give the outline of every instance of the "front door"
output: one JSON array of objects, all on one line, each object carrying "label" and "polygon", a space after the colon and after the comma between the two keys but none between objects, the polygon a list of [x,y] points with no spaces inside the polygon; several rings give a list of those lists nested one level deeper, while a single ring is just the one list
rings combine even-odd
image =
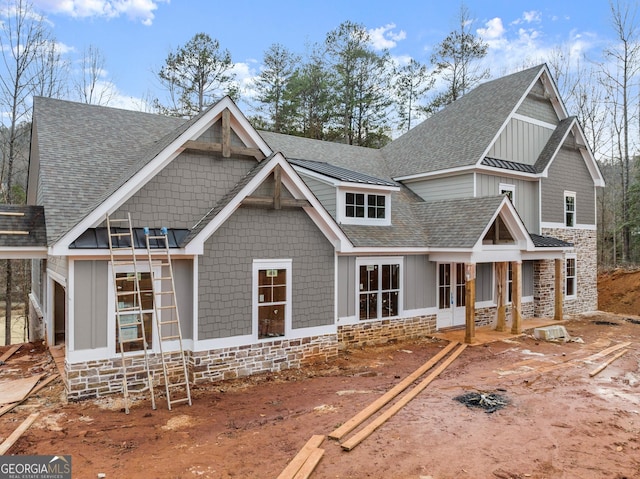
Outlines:
[{"label": "front door", "polygon": [[465,296],[466,292],[465,279],[465,263],[438,263],[438,304],[437,327],[438,329],[456,326],[461,326],[465,324]]}]

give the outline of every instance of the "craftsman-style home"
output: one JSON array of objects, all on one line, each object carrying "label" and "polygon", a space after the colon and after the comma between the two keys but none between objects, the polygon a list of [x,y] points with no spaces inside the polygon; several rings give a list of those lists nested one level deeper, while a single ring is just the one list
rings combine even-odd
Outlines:
[{"label": "craftsman-style home", "polygon": [[[114,275],[133,274],[123,266],[112,268],[104,219],[130,214],[134,230],[168,228],[181,328],[191,379],[201,382],[299,366],[307,360],[335,356],[340,348],[392,339],[422,337],[444,328],[464,326],[467,342],[473,342],[476,325],[520,331],[528,317],[554,317],[596,309],[596,188],[605,184],[579,124],[566,110],[547,66],[541,65],[483,84],[383,148],[370,149],[255,130],[231,99],[225,98],[191,120],[43,98],[35,98],[27,203],[44,208],[47,244],[35,254],[31,300],[32,331],[39,331],[48,342],[66,344],[66,381],[69,398],[96,397],[122,389],[116,333]],[[151,325],[146,336],[151,359],[161,345]],[[139,265],[138,276],[142,282],[150,271]],[[145,259],[147,251],[141,242],[136,250]]]}]

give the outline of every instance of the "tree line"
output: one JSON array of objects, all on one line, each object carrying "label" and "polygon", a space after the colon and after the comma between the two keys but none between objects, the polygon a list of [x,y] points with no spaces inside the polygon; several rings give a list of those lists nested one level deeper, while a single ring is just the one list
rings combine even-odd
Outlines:
[{"label": "tree line", "polygon": [[[472,29],[471,12],[461,3],[454,29],[435,46],[427,64],[414,59],[402,62],[385,50],[376,50],[366,26],[347,20],[326,34],[324,40],[307,46],[304,53],[295,52],[280,44],[271,44],[264,52],[261,69],[249,87],[250,94],[238,84],[231,53],[207,33],[199,33],[170,53],[154,73],[162,87],[162,96],[144,98],[140,109],[191,119],[225,94],[251,105],[250,121],[258,129],[366,147],[380,147],[466,93],[492,74],[483,64],[489,47]],[[559,46],[551,56],[521,65],[548,62],[570,114],[577,114],[607,182],[607,187],[598,192],[598,248],[600,265],[640,263],[640,173],[638,155],[640,139],[640,44],[635,2],[610,0],[610,24],[615,40],[602,51],[601,59],[574,58],[571,52]],[[50,24],[27,0],[3,0],[0,28],[0,106],[4,115],[0,130],[0,202],[24,204],[28,164],[32,98],[37,95],[109,106],[114,90],[105,73],[106,60],[98,48],[90,45],[82,53],[79,68],[71,68],[54,37]],[[28,278],[16,285],[12,282],[14,261],[4,261],[5,299],[17,294],[24,298],[29,290]],[[6,301],[5,316],[10,317],[11,300]]]}]

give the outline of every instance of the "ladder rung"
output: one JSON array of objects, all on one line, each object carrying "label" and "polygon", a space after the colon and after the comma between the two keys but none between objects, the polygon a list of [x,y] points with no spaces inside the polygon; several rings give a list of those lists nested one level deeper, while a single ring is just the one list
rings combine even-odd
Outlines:
[{"label": "ladder rung", "polygon": [[166,341],[171,340],[178,339],[181,337],[178,335],[172,335],[168,336],[163,336],[159,339],[161,339],[161,341]]},{"label": "ladder rung", "polygon": [[187,397],[188,398],[183,398],[171,400],[169,402],[172,404],[185,402],[189,402],[190,403],[191,399]]},{"label": "ladder rung", "polygon": [[186,381],[180,381],[182,382],[173,383],[169,383],[168,386],[169,387],[180,387],[188,385]]},{"label": "ladder rung", "polygon": [[155,308],[159,310],[165,310],[174,309],[177,307],[174,305],[168,305],[166,306],[160,306]]},{"label": "ladder rung", "polygon": [[155,294],[160,295],[173,294],[173,291],[171,290],[169,291],[160,291],[155,293]]},{"label": "ladder rung", "polygon": [[[114,266],[120,266],[133,265],[136,263],[132,261],[122,260],[114,260],[113,263]],[[129,278],[128,276],[124,278]]]},{"label": "ladder rung", "polygon": [[169,280],[173,278],[170,276],[165,276],[155,277],[155,275],[153,279],[156,281],[165,280]]},{"label": "ladder rung", "polygon": [[129,339],[124,339],[120,341],[123,344],[135,342],[140,341],[144,340],[143,339],[142,337],[137,337],[139,338]]},{"label": "ladder rung", "polygon": [[129,232],[115,233],[111,233],[110,231],[109,236],[114,237],[123,237],[127,236],[131,237],[131,233]]},{"label": "ladder rung", "polygon": [[180,321],[177,320],[169,320],[165,321],[159,321],[159,324],[163,326],[165,325],[176,324]]},{"label": "ladder rung", "polygon": [[148,236],[148,239],[153,240],[164,239],[168,237],[165,235],[157,235],[151,236],[152,235]]},{"label": "ladder rung", "polygon": [[129,219],[127,218],[109,218],[109,222],[129,222]]},{"label": "ladder rung", "polygon": [[140,313],[138,314],[142,314],[142,310],[138,307],[126,307],[122,308],[118,308],[117,314],[118,313],[123,313],[123,312],[127,313],[134,312],[134,311]]},{"label": "ladder rung", "polygon": [[135,295],[139,292],[131,290],[133,291],[119,291],[116,293],[118,297],[119,296]]}]

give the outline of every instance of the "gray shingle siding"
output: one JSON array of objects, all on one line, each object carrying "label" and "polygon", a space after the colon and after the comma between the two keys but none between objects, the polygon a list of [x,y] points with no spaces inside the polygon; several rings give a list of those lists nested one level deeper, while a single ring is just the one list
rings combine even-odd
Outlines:
[{"label": "gray shingle siding", "polygon": [[478,197],[499,195],[500,183],[515,185],[515,190],[514,205],[529,232],[539,232],[538,181],[532,181],[518,180],[510,177],[506,177],[484,174],[477,174],[476,176]]},{"label": "gray shingle siding", "polygon": [[337,199],[336,192],[336,188],[332,186],[310,177],[302,175],[304,181],[314,194],[323,206],[334,219],[336,218],[336,205]]},{"label": "gray shingle siding", "polygon": [[253,334],[252,306],[252,265],[254,259],[292,259],[292,325],[293,329],[334,324],[334,254],[333,247],[302,209],[280,210],[240,208],[205,243],[204,255],[199,258],[199,314],[198,339],[211,339]]},{"label": "gray shingle siding", "polygon": [[542,179],[542,222],[564,223],[564,191],[572,191],[576,193],[576,211],[575,224],[595,225],[595,191],[591,177],[579,151],[561,148],[552,164],[550,165],[548,177]]},{"label": "gray shingle siding", "polygon": [[207,155],[183,153],[154,177],[118,210],[123,213],[130,212],[134,226],[145,226],[156,227],[165,226],[173,228],[191,228],[237,183],[256,162],[252,159],[240,159],[236,158],[224,159],[213,158]]},{"label": "gray shingle siding", "polygon": [[[518,108],[517,113],[542,121],[554,124],[558,123],[557,114],[549,101],[542,101],[529,95]],[[544,91],[539,79],[532,91],[539,95],[543,95]]]}]

